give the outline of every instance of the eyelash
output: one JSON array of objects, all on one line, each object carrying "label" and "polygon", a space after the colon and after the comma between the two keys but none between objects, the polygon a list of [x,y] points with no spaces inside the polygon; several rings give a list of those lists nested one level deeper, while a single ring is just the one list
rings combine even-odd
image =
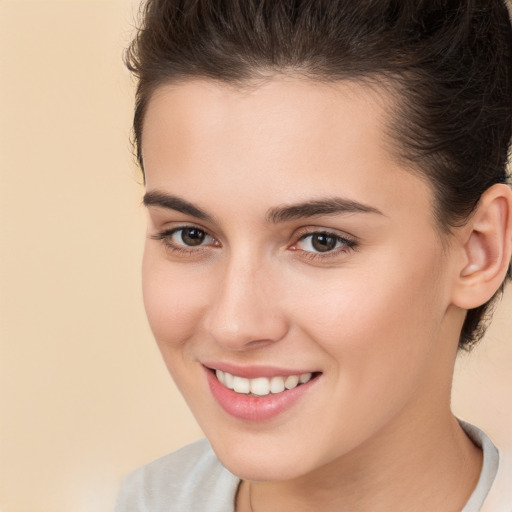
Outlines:
[{"label": "eyelash", "polygon": [[[355,239],[339,235],[324,229],[313,229],[309,228],[299,233],[297,240],[289,249],[295,251],[302,250],[302,256],[310,260],[319,259],[328,260],[326,259],[338,257],[342,254],[348,253],[357,249],[358,245],[357,241]],[[297,245],[309,237],[313,237],[315,235],[322,235],[334,239],[336,245],[340,244],[340,247],[335,247],[334,249],[324,252],[316,252],[297,249]]]},{"label": "eyelash", "polygon": [[[308,229],[301,232],[296,236],[296,240],[288,249],[294,251],[302,251],[302,257],[312,260],[319,259],[324,260],[339,256],[357,249],[358,244],[356,240],[351,238],[345,237],[323,229]],[[194,254],[199,255],[200,251],[204,250],[208,247],[220,247],[220,243],[215,240],[206,230],[193,225],[185,225],[166,230],[151,236],[152,239],[161,241],[165,248],[174,253],[185,256]],[[322,235],[334,239],[336,245],[341,244],[341,246],[325,252],[307,251],[296,247],[299,243],[315,235]],[[171,241],[172,237],[178,233],[187,230],[195,230],[203,234],[205,238],[209,238],[213,240],[213,244],[203,244],[196,246],[179,245]]]},{"label": "eyelash", "polygon": [[[215,239],[208,234],[206,230],[193,225],[185,225],[163,231],[155,235],[152,235],[151,238],[162,242],[162,243],[166,249],[174,253],[185,256],[190,255],[197,254],[209,246],[203,244],[196,246],[179,245],[171,241],[173,236],[181,231],[190,230],[195,230],[204,234],[205,238],[208,237],[215,241]],[[217,242],[209,245],[216,247],[221,245]]]}]

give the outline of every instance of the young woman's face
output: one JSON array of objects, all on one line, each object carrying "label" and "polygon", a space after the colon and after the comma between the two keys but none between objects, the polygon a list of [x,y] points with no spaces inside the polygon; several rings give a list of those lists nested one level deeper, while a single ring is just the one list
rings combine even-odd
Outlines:
[{"label": "young woman's face", "polygon": [[453,267],[450,246],[443,247],[432,213],[432,194],[427,183],[393,159],[386,133],[386,96],[354,84],[320,85],[306,80],[277,78],[257,87],[241,90],[203,80],[161,87],[150,101],[145,121],[142,145],[147,185],[145,201],[150,216],[143,266],[143,290],[149,322],[169,370],[221,461],[236,475],[255,480],[295,478],[395,438],[448,411],[450,381],[461,317],[450,302]]}]

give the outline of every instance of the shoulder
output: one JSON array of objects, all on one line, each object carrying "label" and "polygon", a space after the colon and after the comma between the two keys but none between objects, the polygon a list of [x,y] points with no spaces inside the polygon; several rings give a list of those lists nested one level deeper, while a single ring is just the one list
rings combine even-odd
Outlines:
[{"label": "shoulder", "polygon": [[502,449],[498,449],[487,435],[481,430],[473,425],[459,420],[462,426],[474,443],[482,448],[483,452],[483,467],[477,487],[463,512],[477,510],[481,512],[512,512],[512,452]]},{"label": "shoulder", "polygon": [[231,512],[239,479],[230,473],[218,460],[206,438],[156,460],[136,470],[124,480],[117,502],[116,512],[170,512],[187,510],[191,511],[198,510],[213,512]]},{"label": "shoulder", "polygon": [[494,481],[486,500],[485,505],[482,509],[482,512],[512,512],[512,451],[501,449],[499,453],[499,467]]}]

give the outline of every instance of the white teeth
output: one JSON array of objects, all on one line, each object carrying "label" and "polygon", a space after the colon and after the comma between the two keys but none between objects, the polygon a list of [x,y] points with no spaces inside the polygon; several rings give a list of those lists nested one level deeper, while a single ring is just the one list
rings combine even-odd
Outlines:
[{"label": "white teeth", "polygon": [[278,377],[273,377],[270,381],[270,391],[273,393],[279,393],[285,390],[284,378],[283,377],[277,376]]},{"label": "white teeth", "polygon": [[224,379],[223,383],[227,388],[232,389],[234,388],[234,382],[233,384],[234,379],[233,375],[227,372],[224,372]]},{"label": "white teeth", "polygon": [[299,376],[297,375],[291,375],[287,377],[285,381],[285,385],[286,389],[292,389],[298,385],[299,381]]},{"label": "white teeth", "polygon": [[263,377],[261,378],[250,379],[250,389],[252,393],[258,395],[262,396],[270,394],[270,386],[269,379]]},{"label": "white teeth", "polygon": [[312,373],[303,373],[305,374],[301,374],[299,378],[299,382],[302,384],[307,383],[312,377]]},{"label": "white teeth", "polygon": [[233,388],[235,392],[239,393],[248,394],[250,391],[250,383],[249,379],[244,378],[236,376],[234,376],[233,379]]},{"label": "white teeth", "polygon": [[264,396],[270,393],[276,394],[296,387],[300,384],[306,384],[312,377],[312,373],[306,373],[298,375],[290,375],[286,377],[276,376],[271,378],[261,377],[249,379],[233,375],[227,372],[216,370],[215,372],[218,380],[226,387],[233,390],[238,393],[245,394],[251,393],[260,396]]}]

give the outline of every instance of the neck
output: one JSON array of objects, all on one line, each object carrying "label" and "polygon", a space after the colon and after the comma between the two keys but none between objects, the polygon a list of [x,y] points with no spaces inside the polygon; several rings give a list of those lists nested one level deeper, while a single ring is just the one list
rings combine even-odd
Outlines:
[{"label": "neck", "polygon": [[356,450],[309,474],[291,481],[267,482],[243,482],[237,501],[237,512],[267,512],[271,511],[292,512],[326,511],[331,510],[357,512],[387,512],[391,510],[402,511],[430,512],[434,510],[441,512],[461,511],[478,482],[482,464],[482,453],[468,438],[452,414],[448,412],[444,418],[422,418],[421,421],[404,422],[405,428],[399,429],[391,425],[375,439],[370,440]]}]

